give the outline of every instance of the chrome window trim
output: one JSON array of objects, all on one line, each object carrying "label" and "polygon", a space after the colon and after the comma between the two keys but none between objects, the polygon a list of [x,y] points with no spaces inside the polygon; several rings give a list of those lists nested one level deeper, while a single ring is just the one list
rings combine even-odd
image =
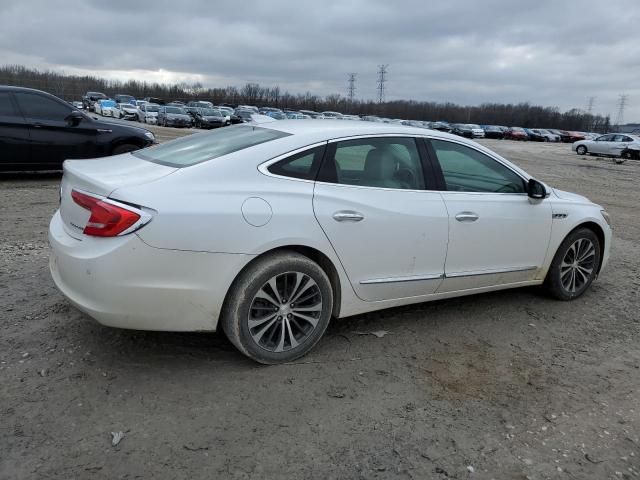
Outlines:
[{"label": "chrome window trim", "polygon": [[275,178],[310,183],[315,183],[315,180],[303,179],[282,175],[274,174],[267,169],[272,165],[291,156],[296,155],[305,151],[313,149],[318,147],[327,145],[327,140],[319,142],[295,149],[272,158],[262,163],[257,166],[258,171],[264,175]]},{"label": "chrome window trim", "polygon": [[539,268],[536,266],[525,266],[523,267],[516,267],[496,269],[477,271],[461,272],[445,273],[445,278],[456,278],[476,276],[498,274],[510,273],[523,272],[536,270]]},{"label": "chrome window trim", "polygon": [[393,277],[364,280],[360,281],[360,284],[365,285],[379,284],[396,283],[412,282],[416,281],[437,280],[444,278],[444,274],[431,274],[429,275],[412,276],[400,277]]}]

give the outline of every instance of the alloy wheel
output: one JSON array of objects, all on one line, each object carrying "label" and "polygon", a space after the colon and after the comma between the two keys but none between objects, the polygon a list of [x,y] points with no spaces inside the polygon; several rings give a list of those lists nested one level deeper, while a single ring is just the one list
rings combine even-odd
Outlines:
[{"label": "alloy wheel", "polygon": [[315,281],[308,275],[298,272],[285,272],[272,277],[257,292],[252,301],[248,316],[248,327],[251,337],[256,344],[267,351],[277,353],[287,351],[297,347],[306,341],[314,331],[322,314],[323,306],[323,299],[320,289]]},{"label": "alloy wheel", "polygon": [[596,253],[595,246],[591,240],[584,238],[580,238],[570,245],[564,257],[560,266],[560,278],[564,289],[570,293],[575,293],[581,290],[590,280],[594,273]]}]

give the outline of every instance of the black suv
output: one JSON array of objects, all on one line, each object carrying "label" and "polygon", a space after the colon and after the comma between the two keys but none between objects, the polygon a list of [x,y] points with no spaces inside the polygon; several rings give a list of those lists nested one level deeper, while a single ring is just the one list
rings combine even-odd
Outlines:
[{"label": "black suv", "polygon": [[68,103],[50,94],[33,89],[7,86],[0,86],[0,171],[60,170],[65,159],[80,158],[93,158],[118,154],[143,148],[152,144],[155,140],[152,133],[144,129],[118,123],[101,120],[77,110]]},{"label": "black suv", "polygon": [[85,110],[92,111],[94,110],[94,105],[98,100],[107,99],[109,98],[103,93],[99,92],[94,92],[88,91],[82,98],[83,107]]}]

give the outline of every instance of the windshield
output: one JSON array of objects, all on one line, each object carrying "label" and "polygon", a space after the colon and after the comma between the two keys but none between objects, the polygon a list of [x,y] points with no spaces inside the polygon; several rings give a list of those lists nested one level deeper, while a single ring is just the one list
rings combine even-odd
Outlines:
[{"label": "windshield", "polygon": [[166,107],[166,113],[179,114],[186,114],[186,111],[183,109],[179,107],[168,106],[170,107]]},{"label": "windshield", "polygon": [[204,108],[200,110],[200,112],[201,114],[207,116],[222,116],[222,113],[218,110],[208,108]]},{"label": "windshield", "polygon": [[264,128],[247,126],[242,125],[220,129],[213,132],[192,135],[162,144],[158,146],[134,152],[132,154],[144,160],[179,168],[185,167],[213,159],[263,143],[291,135],[284,132]]},{"label": "windshield", "polygon": [[102,100],[101,103],[102,107],[114,107],[116,104],[116,102],[112,100]]},{"label": "windshield", "polygon": [[475,124],[468,124],[469,128],[476,129],[481,129],[481,127],[479,125]]},{"label": "windshield", "polygon": [[146,105],[146,107],[145,107],[147,112],[158,112],[159,110],[159,106],[157,105]]}]

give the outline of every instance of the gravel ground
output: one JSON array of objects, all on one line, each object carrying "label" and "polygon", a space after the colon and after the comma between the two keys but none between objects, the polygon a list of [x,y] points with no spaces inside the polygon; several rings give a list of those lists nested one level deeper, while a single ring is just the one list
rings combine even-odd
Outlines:
[{"label": "gravel ground", "polygon": [[[567,145],[537,144],[487,140],[482,142],[553,186],[583,194],[608,208],[616,233],[609,267],[582,298],[569,304],[552,300],[536,289],[513,290],[393,309],[332,322],[325,338],[310,355],[291,365],[261,367],[238,354],[222,334],[182,334],[127,331],[104,328],[70,306],[54,287],[48,272],[47,224],[57,206],[59,175],[3,176],[0,185],[0,479],[83,478],[382,479],[611,479],[640,477],[640,295],[640,217],[637,212],[640,163],[617,165],[606,159],[575,156]],[[162,140],[180,134],[172,129],[153,128]],[[123,440],[113,447],[111,432],[124,432]],[[388,331],[382,338],[360,332]]]}]

